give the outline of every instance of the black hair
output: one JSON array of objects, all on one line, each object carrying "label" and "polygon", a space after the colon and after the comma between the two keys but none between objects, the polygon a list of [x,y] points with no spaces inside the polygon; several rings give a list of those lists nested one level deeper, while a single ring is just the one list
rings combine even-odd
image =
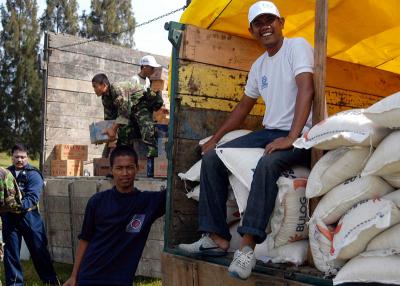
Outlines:
[{"label": "black hair", "polygon": [[17,143],[12,147],[11,152],[11,156],[15,151],[19,151],[28,153],[28,151],[26,147],[22,144],[21,143]]},{"label": "black hair", "polygon": [[92,78],[92,83],[105,84],[108,86],[110,86],[110,84],[108,78],[105,74],[101,73],[97,74]]},{"label": "black hair", "polygon": [[135,165],[138,166],[138,156],[136,152],[132,147],[124,145],[120,145],[122,146],[118,146],[111,152],[110,159],[110,165],[112,168],[116,157],[125,156],[129,156],[133,158],[134,158]]}]

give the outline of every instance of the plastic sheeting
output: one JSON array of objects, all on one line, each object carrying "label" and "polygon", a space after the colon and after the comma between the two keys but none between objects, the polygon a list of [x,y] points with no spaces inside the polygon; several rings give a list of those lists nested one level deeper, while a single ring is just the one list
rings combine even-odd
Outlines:
[{"label": "plastic sheeting", "polygon": [[[400,74],[400,0],[329,0],[328,29],[328,47],[327,51],[328,57],[378,68]],[[213,1],[193,0],[182,16],[180,22],[197,26],[203,28],[225,32],[243,37],[251,38],[248,28],[247,10],[256,0],[217,0]],[[313,45],[314,38],[315,0],[275,0],[274,2],[278,7],[282,16],[286,19],[284,33],[285,37],[304,37]]]}]

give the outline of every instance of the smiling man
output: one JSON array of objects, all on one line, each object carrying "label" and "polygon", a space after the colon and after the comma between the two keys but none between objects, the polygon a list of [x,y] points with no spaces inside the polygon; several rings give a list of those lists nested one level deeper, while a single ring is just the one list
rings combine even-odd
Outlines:
[{"label": "smiling man", "polygon": [[165,191],[155,192],[140,191],[134,187],[135,176],[138,168],[138,160],[136,152],[128,146],[117,146],[110,156],[110,163],[115,185],[112,189],[93,195],[88,202],[86,208],[72,273],[65,286],[104,285],[132,286],[134,276],[152,224],[158,218],[165,214]]},{"label": "smiling man", "polygon": [[229,173],[214,150],[218,141],[228,132],[238,128],[252,109],[260,95],[266,104],[266,108],[263,120],[264,129],[253,132],[220,146],[234,148],[265,148],[264,156],[260,160],[255,170],[246,209],[238,231],[242,237],[240,249],[235,252],[234,258],[229,268],[229,272],[232,276],[244,279],[248,278],[256,263],[254,252],[255,245],[264,241],[266,237],[265,229],[273,211],[278,190],[276,182],[283,171],[294,165],[308,165],[310,157],[308,151],[293,148],[292,144],[296,138],[311,127],[311,107],[314,94],[313,79],[313,49],[303,38],[286,39],[282,33],[285,22],[275,5],[268,1],[259,1],[252,5],[248,11],[249,31],[252,35],[266,50],[253,64],[250,70],[242,99],[225,122],[208,142],[202,146],[203,156],[201,170],[199,208],[199,231],[204,234],[201,239],[191,244],[180,244],[179,249],[194,255],[224,255],[229,247],[231,237],[226,220],[226,203],[229,182],[228,177]]}]

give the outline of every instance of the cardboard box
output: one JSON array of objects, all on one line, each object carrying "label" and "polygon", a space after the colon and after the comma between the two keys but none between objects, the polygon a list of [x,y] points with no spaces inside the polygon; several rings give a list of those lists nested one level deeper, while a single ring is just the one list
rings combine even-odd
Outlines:
[{"label": "cardboard box", "polygon": [[163,67],[158,67],[160,68],[155,68],[153,74],[148,78],[151,80],[163,80],[167,81],[168,79],[168,69],[167,69]]},{"label": "cardboard box", "polygon": [[58,160],[78,160],[87,161],[88,159],[88,146],[86,145],[64,144],[59,144],[55,145],[55,159]]},{"label": "cardboard box", "polygon": [[83,162],[79,160],[52,160],[51,163],[51,176],[82,176],[83,174]]},{"label": "cardboard box", "polygon": [[158,156],[159,158],[164,157],[166,158],[167,154],[166,149],[166,145],[168,141],[168,138],[159,138],[157,139],[158,143]]},{"label": "cardboard box", "polygon": [[155,80],[151,81],[151,89],[154,91],[166,91],[168,88],[168,81],[166,80]]},{"label": "cardboard box", "polygon": [[93,160],[93,164],[94,176],[105,176],[109,174],[111,174],[110,162],[109,158],[94,158]]},{"label": "cardboard box", "polygon": [[139,177],[147,177],[147,158],[143,159],[139,159],[138,162],[138,170],[136,176]]},{"label": "cardboard box", "polygon": [[154,159],[154,177],[167,177],[168,163],[168,161],[166,157],[157,157],[155,158]]},{"label": "cardboard box", "polygon": [[115,120],[103,120],[105,121],[96,122],[92,123],[89,127],[90,133],[90,140],[92,144],[99,144],[107,142],[111,141],[110,140],[107,134],[103,134],[104,130],[111,127],[113,125],[114,121]]}]

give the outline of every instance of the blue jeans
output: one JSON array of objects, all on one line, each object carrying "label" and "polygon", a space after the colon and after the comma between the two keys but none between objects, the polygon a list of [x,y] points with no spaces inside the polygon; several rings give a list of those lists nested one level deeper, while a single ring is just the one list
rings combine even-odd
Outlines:
[{"label": "blue jeans", "polygon": [[[261,243],[265,240],[266,236],[265,230],[274,207],[276,198],[278,191],[278,187],[276,183],[282,172],[294,165],[300,165],[309,167],[310,161],[310,151],[303,149],[291,148],[293,149],[281,150],[263,156],[259,161],[255,170],[247,203],[247,207],[244,214],[242,223],[238,230],[240,235],[248,234],[252,235],[256,243]],[[231,239],[229,228],[226,222],[226,204],[228,193],[229,179],[228,181],[229,172],[214,150],[208,152],[203,156],[201,168],[200,185],[199,212],[199,231],[203,233],[215,233],[227,240]],[[263,148],[277,138],[287,136],[289,132],[280,130],[263,129],[253,132],[224,144],[220,147],[239,148]]]}]

